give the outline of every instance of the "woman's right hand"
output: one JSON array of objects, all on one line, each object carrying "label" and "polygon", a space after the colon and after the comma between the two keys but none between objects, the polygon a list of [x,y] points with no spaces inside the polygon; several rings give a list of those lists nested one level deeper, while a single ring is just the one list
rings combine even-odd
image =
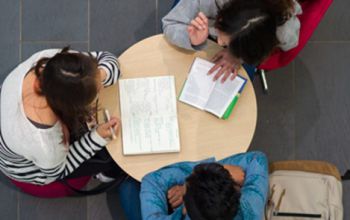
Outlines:
[{"label": "woman's right hand", "polygon": [[119,119],[115,117],[111,117],[111,118],[108,122],[101,124],[99,124],[96,130],[99,135],[103,138],[112,138],[113,133],[112,135],[111,131],[112,133],[112,129],[117,137],[119,129],[121,123]]},{"label": "woman's right hand", "polygon": [[192,20],[190,26],[189,24],[187,30],[189,35],[190,41],[192,45],[197,46],[203,43],[207,40],[209,34],[208,19],[202,12],[199,12],[198,16],[194,19]]}]

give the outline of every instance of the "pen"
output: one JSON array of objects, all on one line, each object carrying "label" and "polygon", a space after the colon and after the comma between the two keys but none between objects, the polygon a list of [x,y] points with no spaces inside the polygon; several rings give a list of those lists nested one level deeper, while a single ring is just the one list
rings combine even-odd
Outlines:
[{"label": "pen", "polygon": [[264,92],[267,93],[268,93],[268,87],[266,79],[265,71],[263,70],[261,70],[260,73],[261,78],[263,86]]},{"label": "pen", "polygon": [[[106,124],[108,121],[110,121],[110,115],[108,110],[106,109],[104,109],[104,115]],[[113,127],[110,127],[110,131],[112,135],[112,139],[116,139],[115,131]]]}]

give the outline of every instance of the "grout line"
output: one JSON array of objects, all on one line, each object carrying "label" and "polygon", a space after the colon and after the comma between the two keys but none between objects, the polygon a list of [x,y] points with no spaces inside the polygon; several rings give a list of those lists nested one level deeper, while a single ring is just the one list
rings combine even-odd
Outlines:
[{"label": "grout line", "polygon": [[158,33],[159,27],[159,9],[158,11],[159,5],[159,0],[155,0],[156,6],[155,4],[156,10],[156,33]]},{"label": "grout line", "polygon": [[31,43],[35,44],[50,43],[88,43],[88,41],[40,41],[42,40],[37,41],[33,41],[27,40],[29,41],[22,41],[22,43]]},{"label": "grout line", "polygon": [[88,31],[87,35],[88,34],[87,38],[89,39],[87,39],[88,43],[87,41],[88,46],[87,51],[90,51],[90,8],[91,10],[90,4],[90,0],[87,0],[88,7],[87,14],[87,33]]},{"label": "grout line", "polygon": [[308,41],[308,43],[350,43],[350,41],[315,41],[312,40]]},{"label": "grout line", "polygon": [[293,80],[293,96],[294,98],[293,102],[294,110],[294,142],[293,155],[293,159],[296,160],[296,152],[297,146],[296,123],[296,108],[297,110],[296,101],[296,77],[295,66],[296,61],[294,60],[292,64]]},{"label": "grout line", "polygon": [[19,62],[21,62],[22,58],[22,39],[23,41],[22,32],[22,10],[23,6],[22,5],[23,1],[21,0],[19,2],[19,43],[18,41],[19,45]]},{"label": "grout line", "polygon": [[20,210],[19,212],[20,208],[20,201],[19,203],[20,197],[20,193],[17,189],[17,220],[21,219],[20,218]]}]

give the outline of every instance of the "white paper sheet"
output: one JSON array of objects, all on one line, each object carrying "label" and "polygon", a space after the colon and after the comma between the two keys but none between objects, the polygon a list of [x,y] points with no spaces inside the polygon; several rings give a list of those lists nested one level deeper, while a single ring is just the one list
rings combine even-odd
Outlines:
[{"label": "white paper sheet", "polygon": [[180,152],[179,130],[178,126],[176,102],[175,81],[173,76],[165,76],[163,77],[152,77],[132,79],[119,80],[120,99],[122,123],[123,151],[124,155],[141,154],[172,152]]}]

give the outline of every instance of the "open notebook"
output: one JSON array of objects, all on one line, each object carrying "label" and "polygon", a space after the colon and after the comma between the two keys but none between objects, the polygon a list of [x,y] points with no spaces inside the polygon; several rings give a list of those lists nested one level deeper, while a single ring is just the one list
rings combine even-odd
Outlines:
[{"label": "open notebook", "polygon": [[234,107],[248,79],[246,79],[238,75],[234,80],[228,79],[223,83],[221,83],[221,78],[213,82],[213,78],[216,72],[209,76],[207,74],[210,69],[214,66],[214,64],[206,60],[197,57],[194,61],[190,70],[190,72],[183,88],[180,95],[179,100],[185,103],[209,112],[215,115],[220,118],[224,119],[228,119],[231,114]]},{"label": "open notebook", "polygon": [[175,83],[174,76],[163,76],[161,77],[153,77],[129,79],[123,79],[119,80],[121,115],[122,127],[123,155],[129,155],[172,152],[180,152],[179,132],[177,115],[176,98]]}]

